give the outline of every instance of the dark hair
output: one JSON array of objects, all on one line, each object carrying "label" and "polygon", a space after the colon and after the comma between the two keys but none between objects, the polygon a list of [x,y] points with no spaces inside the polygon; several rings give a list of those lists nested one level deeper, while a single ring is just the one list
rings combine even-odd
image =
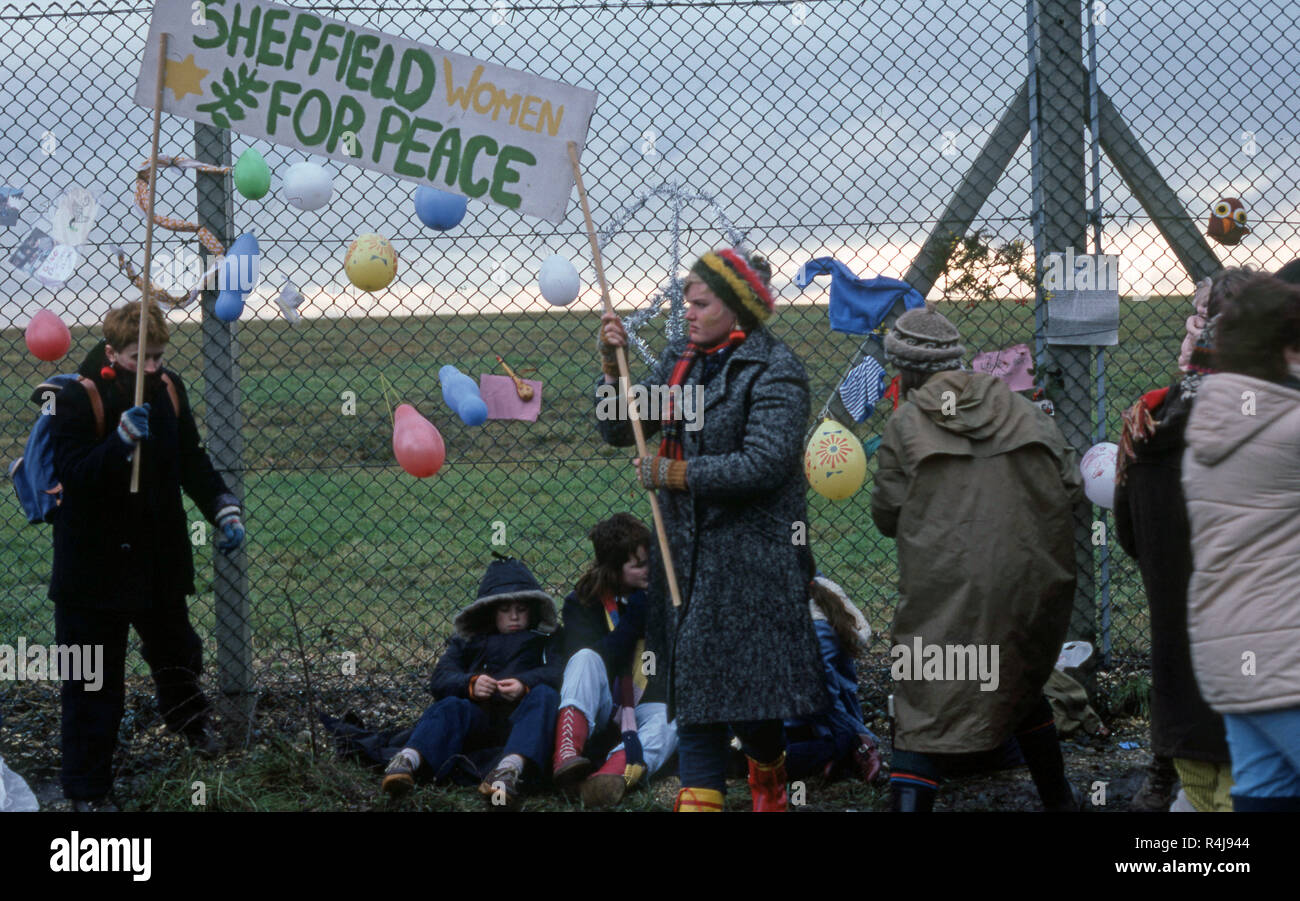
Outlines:
[{"label": "dark hair", "polygon": [[810,548],[800,555],[807,568],[810,579],[809,586],[809,596],[827,618],[841,645],[850,655],[856,657],[866,652],[867,648],[857,633],[857,623],[834,592],[816,581],[817,569]]},{"label": "dark hair", "polygon": [[593,545],[595,560],[579,579],[575,592],[580,603],[590,607],[598,606],[605,595],[616,595],[622,591],[622,567],[642,547],[650,547],[651,533],[640,519],[629,513],[619,513],[596,524],[587,535]]},{"label": "dark hair", "polygon": [[1296,259],[1285,265],[1274,274],[1274,278],[1287,283],[1295,285],[1300,284],[1300,259]]},{"label": "dark hair", "polygon": [[1249,280],[1227,300],[1221,313],[1216,336],[1216,354],[1220,371],[1238,373],[1268,381],[1281,382],[1287,377],[1288,369],[1283,350],[1287,348],[1300,348],[1300,289],[1267,275],[1260,275]]},{"label": "dark hair", "polygon": [[1237,292],[1254,278],[1262,274],[1248,267],[1230,267],[1215,273],[1212,277],[1210,293],[1207,303],[1207,319],[1212,318],[1221,312],[1224,305],[1230,302]]}]

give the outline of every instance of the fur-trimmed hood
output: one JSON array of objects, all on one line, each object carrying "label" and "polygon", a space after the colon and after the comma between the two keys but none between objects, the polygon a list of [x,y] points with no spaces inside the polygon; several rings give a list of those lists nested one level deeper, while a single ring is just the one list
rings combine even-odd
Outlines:
[{"label": "fur-trimmed hood", "polygon": [[515,558],[498,558],[489,565],[481,582],[476,599],[459,612],[452,622],[457,635],[466,637],[493,632],[495,628],[494,607],[504,601],[519,601],[530,602],[534,609],[531,629],[546,635],[556,633],[559,624],[557,606],[553,598],[543,590],[523,563]]},{"label": "fur-trimmed hood", "polygon": [[[849,598],[842,587],[828,578],[818,575],[815,580],[821,586],[831,592],[852,618],[855,624],[855,632],[863,647],[867,646],[872,634],[872,630],[864,615]],[[809,604],[813,620],[826,620],[827,618],[815,601],[810,599]]]}]

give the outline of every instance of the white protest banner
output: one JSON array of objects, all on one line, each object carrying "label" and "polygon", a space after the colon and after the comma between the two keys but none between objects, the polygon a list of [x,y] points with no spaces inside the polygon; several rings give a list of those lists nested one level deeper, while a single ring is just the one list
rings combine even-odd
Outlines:
[{"label": "white protest banner", "polygon": [[133,99],[140,105],[153,109],[160,33],[168,33],[163,111],[513,209],[558,223],[563,221],[574,181],[566,144],[573,140],[581,153],[597,97],[595,92],[298,9],[260,0],[157,0]]}]

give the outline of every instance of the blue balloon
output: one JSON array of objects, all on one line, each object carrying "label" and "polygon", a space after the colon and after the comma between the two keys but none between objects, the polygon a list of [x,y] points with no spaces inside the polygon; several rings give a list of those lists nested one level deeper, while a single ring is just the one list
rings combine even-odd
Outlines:
[{"label": "blue balloon", "polygon": [[239,318],[244,308],[244,297],[256,285],[259,256],[259,249],[256,237],[251,231],[237,237],[227,252],[218,271],[220,293],[214,305],[214,315],[223,322],[233,322]]},{"label": "blue balloon", "polygon": [[414,196],[414,203],[417,216],[423,224],[431,228],[445,231],[458,226],[464,218],[467,208],[467,198],[461,195],[449,193],[425,186],[417,186]]},{"label": "blue balloon", "polygon": [[256,237],[252,232],[247,232],[237,238],[226,253],[219,271],[220,279],[219,286],[220,290],[233,290],[246,293],[254,288],[257,278],[257,270],[259,258],[259,249]]},{"label": "blue balloon", "polygon": [[460,417],[468,426],[480,426],[488,419],[488,410],[485,402],[476,394],[467,398],[461,405],[459,412]]},{"label": "blue balloon", "polygon": [[232,290],[223,290],[218,296],[214,304],[213,314],[220,320],[226,322],[234,322],[240,317],[244,308],[243,292]]},{"label": "blue balloon", "polygon": [[467,426],[480,426],[487,418],[487,407],[481,396],[477,384],[470,378],[451,365],[445,365],[439,369],[439,377],[444,401]]}]

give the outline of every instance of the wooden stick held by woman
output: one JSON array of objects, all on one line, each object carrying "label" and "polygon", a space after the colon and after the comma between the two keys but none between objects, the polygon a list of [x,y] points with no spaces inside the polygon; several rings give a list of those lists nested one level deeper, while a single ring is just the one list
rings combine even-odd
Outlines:
[{"label": "wooden stick held by woman", "polygon": [[[613,309],[603,269],[602,259],[583,181],[575,142],[570,141],[567,146],[574,173],[600,287],[604,313],[612,313]],[[653,491],[647,491],[651,506],[658,541],[673,605],[680,606],[681,600],[667,536],[657,498]],[[643,460],[648,454],[640,421],[636,416],[634,403],[629,395],[627,402],[631,427],[634,431],[638,453]],[[617,347],[617,358],[623,389],[630,391],[631,379],[625,348]]]}]

